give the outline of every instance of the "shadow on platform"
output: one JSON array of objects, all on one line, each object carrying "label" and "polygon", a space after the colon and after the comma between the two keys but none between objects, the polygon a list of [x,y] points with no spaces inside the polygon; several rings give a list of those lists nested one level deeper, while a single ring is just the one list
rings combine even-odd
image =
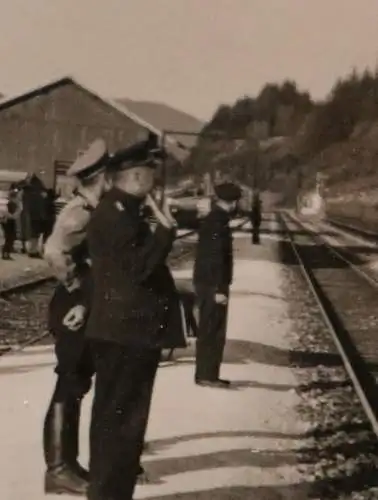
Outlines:
[{"label": "shadow on platform", "polygon": [[147,466],[149,475],[151,478],[150,482],[160,481],[160,478],[165,476],[202,470],[209,470],[217,468],[223,464],[228,467],[249,467],[270,468],[288,465],[293,465],[298,462],[296,455],[296,451],[266,450],[254,450],[248,445],[246,448],[242,448],[212,452],[186,456],[163,458],[149,461]]},{"label": "shadow on platform", "polygon": [[[177,444],[204,439],[239,438],[266,438],[274,440],[279,439],[300,439],[302,435],[263,431],[220,431],[218,432],[199,433],[149,441],[145,457],[149,459],[144,464],[149,479],[148,483],[154,485],[164,484],[169,476],[186,473],[216,469],[220,467],[234,468],[243,467],[259,468],[273,468],[283,466],[295,466],[298,462],[296,449],[283,450],[270,449],[262,450],[253,448],[253,444],[242,448],[174,457],[162,458],[158,457],[159,452]],[[251,498],[264,499],[278,499],[277,493],[281,488],[286,489],[288,497],[293,500],[303,498],[300,494],[309,489],[307,483],[295,485],[279,486],[275,485],[250,487],[242,486],[229,486],[199,491],[162,495],[151,498],[157,499],[177,499],[198,500]]]},{"label": "shadow on platform", "polygon": [[[292,350],[287,350],[272,346],[256,342],[236,339],[228,339],[226,343],[223,359],[223,363],[236,364],[259,363],[274,366],[281,366],[286,367],[295,366],[300,368],[313,367],[321,365],[331,367],[342,366],[342,361],[339,355],[325,352],[319,352]],[[175,361],[178,363],[194,363],[195,351],[194,343],[187,348],[175,351]],[[189,360],[186,358],[193,358]]]},{"label": "shadow on platform", "polygon": [[232,291],[232,297],[249,296],[261,297],[279,301],[286,302],[287,299],[284,296],[280,295],[262,292],[256,292],[249,290],[236,289]]},{"label": "shadow on platform", "polygon": [[146,450],[144,454],[146,456],[154,455],[167,448],[175,445],[181,443],[204,439],[219,438],[233,438],[231,437],[240,438],[266,438],[274,440],[279,439],[279,440],[283,439],[294,440],[303,438],[305,435],[276,432],[274,431],[227,431],[208,432],[189,434],[178,436],[174,436],[167,438],[152,440],[148,441]]},{"label": "shadow on platform", "polygon": [[[376,472],[365,470],[348,476],[342,474],[337,478],[327,480],[303,481],[298,483],[283,485],[261,485],[253,487],[243,486],[233,486],[196,491],[190,492],[166,494],[154,496],[149,496],[147,500],[244,500],[248,499],[259,500],[279,500],[288,499],[292,500],[317,499],[321,498],[325,500],[338,498],[343,494],[347,494],[349,499],[352,493],[359,493],[378,486],[378,478],[374,475]],[[156,478],[155,481],[152,473],[151,484],[164,484],[165,480]],[[368,498],[375,498],[370,495]],[[363,467],[364,470],[369,467]]]},{"label": "shadow on platform", "polygon": [[176,474],[215,469],[223,466],[232,468],[243,467],[273,468],[283,466],[293,466],[297,465],[316,466],[321,459],[330,460],[340,459],[341,455],[346,460],[368,455],[372,457],[372,462],[366,461],[348,476],[343,472],[338,476],[325,480],[304,481],[296,484],[278,485],[267,485],[252,487],[234,486],[197,491],[162,495],[150,497],[150,500],[176,500],[241,499],[249,498],[278,500],[282,498],[298,499],[309,498],[319,498],[326,499],[335,498],[335,491],[338,495],[359,492],[378,486],[378,477],[373,462],[373,457],[377,455],[377,442],[367,431],[366,424],[342,424],[331,429],[332,434],[342,431],[349,433],[362,431],[363,433],[351,442],[346,442],[336,446],[322,443],[319,434],[317,444],[313,447],[301,447],[285,450],[269,449],[259,450],[252,447],[177,457],[158,458],[158,454],[165,449],[180,443],[210,438],[230,438],[234,437],[280,439],[300,439],[307,436],[284,434],[276,432],[252,431],[226,431],[192,434],[149,441],[145,456],[149,458],[145,465],[150,484],[164,484],[166,478]]}]

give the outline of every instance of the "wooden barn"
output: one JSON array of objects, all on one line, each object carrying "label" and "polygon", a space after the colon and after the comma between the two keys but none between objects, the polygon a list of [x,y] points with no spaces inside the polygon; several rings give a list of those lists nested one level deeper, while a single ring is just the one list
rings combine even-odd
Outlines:
[{"label": "wooden barn", "polygon": [[[72,77],[66,77],[14,97],[4,99],[0,101],[0,170],[24,173],[37,176],[47,188],[53,188],[63,199],[67,197],[71,188],[65,176],[65,172],[80,150],[85,149],[91,141],[98,137],[105,138],[110,151],[126,146],[138,140],[143,140],[151,132],[161,137],[161,130],[131,111],[122,103],[104,98]],[[174,140],[170,138],[170,143],[175,150]]]}]

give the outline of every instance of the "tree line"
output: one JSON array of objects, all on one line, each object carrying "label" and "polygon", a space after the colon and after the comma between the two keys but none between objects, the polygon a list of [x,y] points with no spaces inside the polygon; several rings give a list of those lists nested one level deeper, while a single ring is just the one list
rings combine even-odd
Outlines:
[{"label": "tree line", "polygon": [[[267,83],[256,97],[242,96],[231,105],[221,104],[203,129],[197,145],[191,153],[184,166],[184,174],[199,175],[214,168],[246,182],[254,177],[256,169],[263,172],[263,188],[277,184],[278,189],[282,189],[282,179],[292,185],[298,182],[305,175],[305,171],[300,171],[302,165],[306,165],[332,145],[349,140],[358,124],[378,120],[378,71],[364,71],[360,73],[355,70],[348,75],[338,80],[325,100],[320,102],[313,100],[309,92],[300,90],[294,81],[288,80],[281,83]],[[262,151],[259,145],[270,142],[274,145]],[[281,142],[272,140],[281,137]]]}]

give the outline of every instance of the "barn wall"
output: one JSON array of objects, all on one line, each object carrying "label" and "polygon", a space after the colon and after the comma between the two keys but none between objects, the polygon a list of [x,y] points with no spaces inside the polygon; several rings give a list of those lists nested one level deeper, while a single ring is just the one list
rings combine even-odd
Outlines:
[{"label": "barn wall", "polygon": [[47,187],[52,187],[54,182],[54,161],[73,161],[79,149],[85,149],[92,140],[101,137],[105,139],[111,151],[146,137],[147,131],[99,99],[72,83],[65,83],[42,94],[35,96],[4,109],[0,109],[0,169],[24,171],[38,175]]}]

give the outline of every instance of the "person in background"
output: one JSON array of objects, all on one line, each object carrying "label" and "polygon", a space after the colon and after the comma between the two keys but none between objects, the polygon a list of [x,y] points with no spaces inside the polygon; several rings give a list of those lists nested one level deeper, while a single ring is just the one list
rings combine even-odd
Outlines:
[{"label": "person in background", "polygon": [[21,183],[14,185],[17,192],[16,199],[18,209],[17,207],[16,227],[17,239],[20,243],[20,247],[19,249],[20,253],[26,253],[26,247],[24,237],[22,220],[23,208],[23,188]]},{"label": "person in background", "polygon": [[262,220],[262,206],[260,197],[258,192],[254,192],[250,214],[250,218],[252,229],[252,244],[260,244],[260,228]]},{"label": "person in background", "polygon": [[11,185],[9,192],[7,207],[7,211],[1,223],[2,228],[4,237],[4,242],[2,250],[2,260],[12,260],[11,253],[14,252],[14,245],[16,240],[17,232],[17,228],[16,221],[20,213],[20,209],[18,201],[18,192],[14,185]]},{"label": "person in background", "polygon": [[56,217],[56,211],[55,202],[56,198],[57,198],[53,189],[46,189],[45,206],[45,216],[43,226],[42,241],[44,245],[51,234],[55,223]]},{"label": "person in background", "polygon": [[210,212],[203,220],[200,228],[194,268],[193,280],[198,302],[199,314],[196,348],[195,382],[197,385],[217,388],[229,388],[230,382],[220,378],[220,368],[222,360],[226,337],[229,291],[233,276],[233,251],[232,234],[229,224],[231,216],[236,211],[237,203],[241,197],[241,189],[233,183],[227,182],[215,186],[215,198]]},{"label": "person in background", "polygon": [[91,387],[91,380],[94,373],[94,367],[89,345],[84,335],[84,331],[90,305],[91,289],[91,277],[86,239],[89,220],[103,193],[105,182],[105,167],[108,160],[108,155],[105,143],[99,139],[91,144],[86,152],[79,156],[67,172],[67,176],[76,178],[78,186],[76,194],[60,212],[52,232],[45,245],[44,256],[52,268],[58,281],[48,312],[48,326],[55,339],[56,366],[57,382],[44,420],[43,439],[44,455],[47,468],[45,475],[45,492],[85,495],[88,483],[88,472],[78,463],[79,425],[82,399]]},{"label": "person in background", "polygon": [[19,199],[21,210],[19,221],[19,234],[21,245],[21,253],[27,254],[28,250],[28,242],[30,238],[30,220],[28,208],[28,186],[26,181],[19,183]]},{"label": "person in background", "polygon": [[47,195],[46,190],[40,180],[35,175],[29,181],[26,192],[28,200],[27,201],[27,207],[30,229],[30,237],[28,245],[28,254],[30,258],[42,258],[41,245],[41,238],[44,232],[46,216],[45,212]]}]

